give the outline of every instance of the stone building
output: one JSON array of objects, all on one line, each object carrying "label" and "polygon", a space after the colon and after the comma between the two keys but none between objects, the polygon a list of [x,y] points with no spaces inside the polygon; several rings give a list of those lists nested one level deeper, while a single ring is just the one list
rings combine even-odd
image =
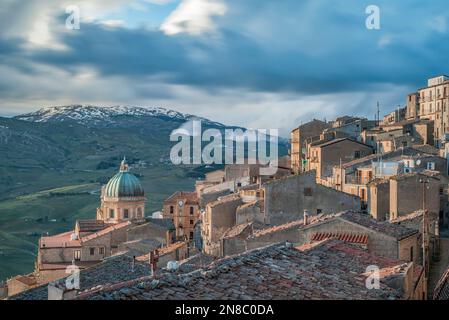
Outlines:
[{"label": "stone building", "polygon": [[434,129],[433,134],[436,146],[440,147],[445,139],[445,134],[449,132],[449,112],[448,108],[449,98],[449,78],[444,75],[428,79],[427,86],[419,89],[414,93],[407,96],[407,109],[406,114],[408,118],[428,119],[434,123]]},{"label": "stone building", "polygon": [[237,209],[243,202],[242,198],[237,193],[220,198],[213,202],[207,204],[202,221],[202,231],[201,231],[203,242],[203,249],[205,253],[210,255],[219,256],[220,247],[219,240],[228,229],[236,225],[236,215]]},{"label": "stone building", "polygon": [[373,128],[377,125],[377,121],[369,120],[365,118],[349,117],[342,117],[337,119],[332,123],[332,127],[325,130],[324,129],[324,133],[333,133],[336,137],[343,136],[361,142],[361,135],[363,131],[368,130]]},{"label": "stone building", "polygon": [[294,173],[299,173],[304,171],[305,169],[306,152],[304,144],[305,140],[312,137],[320,135],[323,131],[325,129],[329,128],[331,124],[315,119],[311,121],[303,124],[296,128],[291,131],[291,137],[290,141],[291,147],[290,151],[291,161],[291,167]]},{"label": "stone building", "polygon": [[196,192],[187,192],[177,191],[163,202],[163,218],[170,219],[173,221],[176,231],[176,240],[187,240],[192,241],[194,234],[194,227],[198,220],[200,215],[200,210],[198,198]]},{"label": "stone building", "polygon": [[251,222],[260,225],[277,225],[302,218],[305,210],[311,215],[317,215],[321,213],[334,213],[345,210],[360,210],[361,204],[359,197],[351,195],[317,184],[314,170],[302,174],[290,176],[266,182],[261,185],[255,185],[251,188],[243,189],[236,193],[221,197],[214,201],[207,204],[202,221],[202,234],[205,253],[212,255],[220,255],[220,240],[227,231],[235,226]]},{"label": "stone building", "polygon": [[334,213],[346,210],[361,210],[361,201],[359,197],[341,192],[317,183],[314,170],[302,174],[271,181],[262,185],[264,200],[263,205],[264,224],[276,225],[299,219],[303,217],[304,210],[308,211],[309,215],[314,215],[322,213]]},{"label": "stone building", "polygon": [[310,152],[308,155],[308,164],[307,169],[308,171],[315,170],[318,182],[327,177],[332,175],[333,167],[339,165],[373,154],[373,148],[360,142],[346,138],[339,138],[341,139],[336,139],[322,143],[319,140],[316,144],[312,144],[310,148]]},{"label": "stone building", "polygon": [[[435,215],[439,215],[440,209],[440,180],[436,177],[418,173],[393,176],[390,180],[389,192],[390,194],[390,219],[395,219],[403,215],[406,215],[417,210],[422,209],[424,205],[427,210]],[[425,186],[421,181],[429,182]]]},{"label": "stone building", "polygon": [[[157,223],[145,220],[145,196],[143,188],[136,176],[129,172],[128,165],[124,159],[121,164],[119,173],[112,177],[106,185],[102,187],[101,196],[101,204],[97,211],[96,220],[82,220],[76,221],[74,230],[51,236],[42,237],[39,241],[37,258],[34,272],[28,275],[15,277],[9,280],[9,294],[15,294],[23,290],[59,279],[66,276],[70,268],[84,269],[97,264],[106,258],[118,253],[121,249],[130,247],[132,241],[150,239],[159,242],[159,246],[170,245],[173,241],[173,231],[171,227],[163,224],[167,220],[159,218]],[[143,241],[139,245],[142,250],[150,249],[156,245],[152,242],[147,244]]]},{"label": "stone building", "polygon": [[343,212],[338,214],[313,216],[276,226],[260,229],[240,228],[241,232],[235,229],[227,233],[222,240],[222,256],[236,253],[243,249],[248,250],[265,246],[282,241],[288,241],[296,245],[304,245],[330,238],[336,238],[359,246],[376,255],[399,260],[420,263],[419,230],[388,222],[379,222],[364,214],[352,212]]},{"label": "stone building", "polygon": [[117,223],[121,221],[143,221],[145,216],[145,199],[143,187],[136,176],[129,172],[128,164],[123,159],[119,173],[112,177],[109,181],[101,190],[101,206],[97,210],[97,216],[96,220],[104,221],[106,223]]},{"label": "stone building", "polygon": [[372,218],[381,221],[389,219],[390,209],[390,183],[389,179],[383,179],[380,178],[373,180],[367,184],[368,190],[368,211]]}]

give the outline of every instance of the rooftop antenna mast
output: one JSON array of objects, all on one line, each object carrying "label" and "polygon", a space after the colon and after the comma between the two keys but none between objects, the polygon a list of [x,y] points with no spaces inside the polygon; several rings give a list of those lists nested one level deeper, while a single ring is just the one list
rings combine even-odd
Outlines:
[{"label": "rooftop antenna mast", "polygon": [[377,121],[376,126],[379,126],[380,122],[380,110],[379,101],[377,101]]}]

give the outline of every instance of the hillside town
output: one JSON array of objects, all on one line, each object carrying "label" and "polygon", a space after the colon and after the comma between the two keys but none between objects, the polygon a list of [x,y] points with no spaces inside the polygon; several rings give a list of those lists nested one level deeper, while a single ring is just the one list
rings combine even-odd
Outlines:
[{"label": "hillside town", "polygon": [[[9,278],[0,290],[2,298],[14,300],[212,299],[291,299],[448,300],[449,294],[449,76],[439,76],[428,80],[427,85],[406,96],[404,106],[397,108],[381,118],[378,110],[374,120],[344,114],[332,121],[313,119],[291,129],[289,154],[279,159],[276,174],[269,176],[260,175],[260,164],[229,164],[222,169],[206,173],[204,178],[195,182],[194,190],[179,190],[168,197],[161,205],[161,211],[150,217],[145,214],[146,192],[124,158],[119,170],[101,190],[100,205],[90,220],[78,220],[71,231],[40,238],[34,272]],[[78,286],[67,286],[67,277],[79,276]],[[374,273],[379,277],[379,286],[368,284]]]}]

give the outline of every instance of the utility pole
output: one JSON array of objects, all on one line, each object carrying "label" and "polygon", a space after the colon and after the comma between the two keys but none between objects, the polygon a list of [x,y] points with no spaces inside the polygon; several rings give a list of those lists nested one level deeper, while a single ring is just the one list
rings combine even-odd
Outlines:
[{"label": "utility pole", "polygon": [[377,122],[376,126],[379,126],[380,122],[380,114],[379,101],[377,101]]},{"label": "utility pole", "polygon": [[429,184],[430,182],[428,178],[423,179],[422,177],[419,181],[422,185],[422,194],[423,218],[423,222],[422,229],[423,227],[422,235],[423,239],[422,240],[423,259],[424,277],[426,281],[428,274],[427,252],[428,254],[428,224],[427,219],[426,198],[426,190],[429,189]]}]

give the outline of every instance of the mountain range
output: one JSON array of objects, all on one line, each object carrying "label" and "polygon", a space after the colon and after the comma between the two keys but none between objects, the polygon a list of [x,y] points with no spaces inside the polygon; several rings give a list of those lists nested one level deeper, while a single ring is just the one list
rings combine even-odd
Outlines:
[{"label": "mountain range", "polygon": [[[171,147],[175,142],[169,140],[170,133],[194,119],[201,119],[203,130],[213,128],[220,130],[237,128],[207,119],[163,108],[118,106],[110,107],[72,105],[46,108],[33,112],[9,118],[0,117],[0,201],[0,280],[15,274],[31,272],[35,258],[37,241],[41,235],[67,231],[72,228],[76,220],[93,218],[99,202],[99,188],[117,172],[121,160],[125,155],[133,171],[141,180],[147,196],[146,211],[147,216],[161,208],[163,200],[177,190],[193,190],[195,181],[209,171],[222,166],[188,165],[176,166],[171,163],[169,156]],[[279,154],[287,154],[287,143],[282,139],[279,143]]]}]

